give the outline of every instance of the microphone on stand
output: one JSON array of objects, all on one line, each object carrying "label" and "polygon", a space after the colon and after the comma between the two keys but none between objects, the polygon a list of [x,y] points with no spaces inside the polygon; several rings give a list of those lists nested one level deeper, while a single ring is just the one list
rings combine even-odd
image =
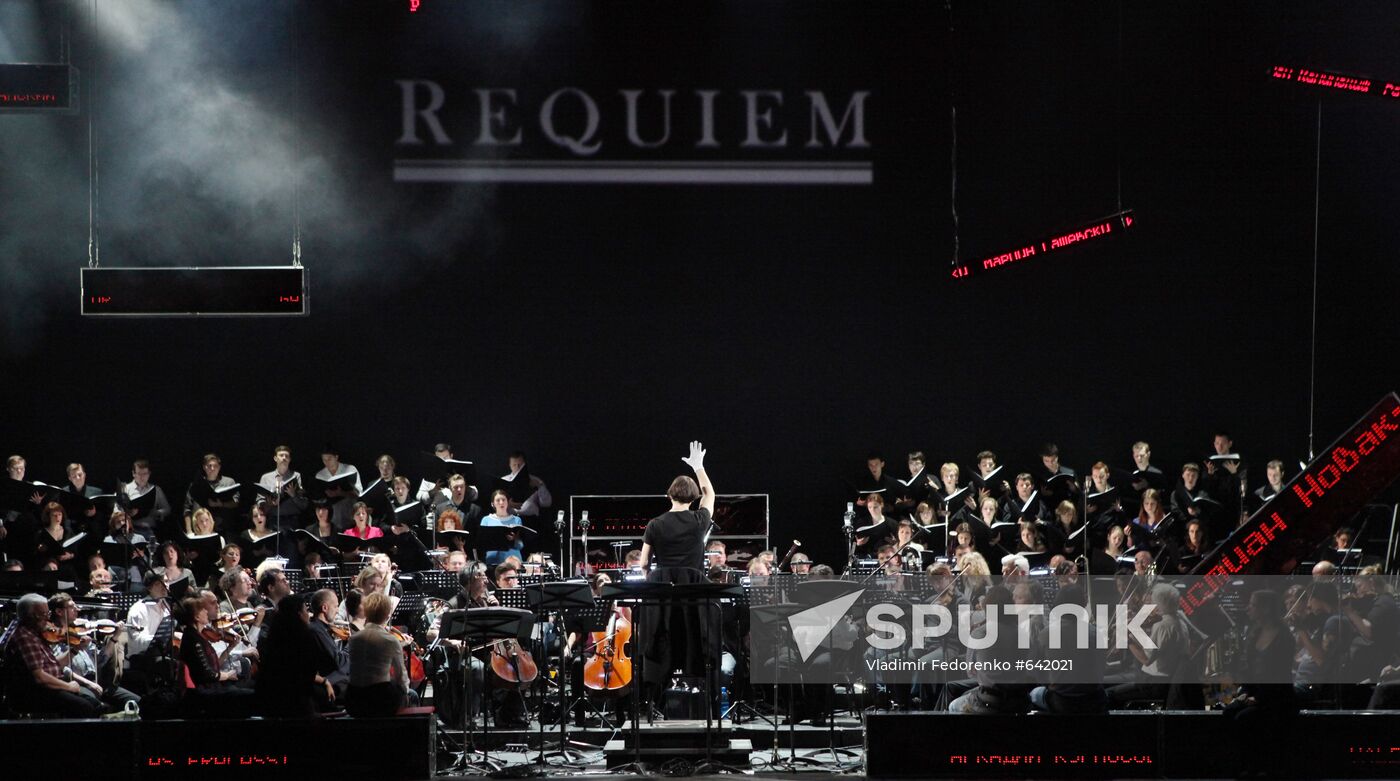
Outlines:
[{"label": "microphone on stand", "polygon": [[853,529],[853,520],[855,515],[853,502],[848,502],[844,516],[843,523],[843,529],[849,534]]},{"label": "microphone on stand", "polygon": [[556,533],[562,531],[565,523],[565,511],[559,510],[557,513],[555,524]]}]

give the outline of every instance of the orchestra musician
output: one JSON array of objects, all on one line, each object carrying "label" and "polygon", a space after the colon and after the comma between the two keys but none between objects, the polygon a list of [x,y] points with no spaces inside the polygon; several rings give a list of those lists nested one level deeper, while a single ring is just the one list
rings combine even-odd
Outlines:
[{"label": "orchestra musician", "polygon": [[[125,710],[128,702],[138,704],[141,698],[134,693],[117,685],[119,660],[125,653],[125,649],[117,647],[127,642],[121,627],[96,646],[96,633],[90,630],[85,632],[77,627],[79,619],[79,607],[69,594],[59,593],[49,598],[49,606],[54,624],[58,630],[58,642],[54,646],[55,657],[61,657],[67,652],[67,665],[76,680],[101,700],[107,713]],[[79,639],[76,646],[73,641],[75,636]]]},{"label": "orchestra musician", "polygon": [[218,607],[220,614],[239,617],[240,611],[252,611],[249,618],[240,618],[238,622],[248,644],[254,646],[258,644],[263,625],[266,617],[266,606],[256,591],[252,577],[245,569],[231,569],[220,578],[220,588],[225,597]]},{"label": "orchestra musician", "polygon": [[[612,602],[603,615],[598,616],[594,610],[568,610],[565,615],[565,638],[563,655],[570,665],[571,696],[577,706],[573,712],[575,726],[582,727],[589,726],[586,720],[586,702],[592,702],[592,691],[587,687],[584,674],[586,661],[594,655],[594,641],[595,633],[607,631],[609,620],[612,616],[630,623],[632,610]],[[608,726],[617,727],[626,719],[627,708],[623,707],[620,698],[601,703],[605,711],[610,705],[617,715],[607,719]],[[612,581],[606,574],[599,573],[589,579],[590,589],[595,601],[601,598],[602,589]]]},{"label": "orchestra musician", "polygon": [[69,665],[67,653],[60,660],[44,637],[50,613],[48,600],[38,594],[30,593],[22,596],[16,604],[18,626],[6,647],[7,664],[22,664],[30,675],[10,675],[6,694],[11,706],[18,710],[55,713],[72,718],[91,718],[103,711],[99,687],[94,683],[85,683],[75,678]]},{"label": "orchestra musician", "polygon": [[347,711],[354,717],[393,716],[405,702],[408,689],[408,681],[401,642],[385,628],[394,608],[388,597],[379,592],[372,592],[363,599],[364,629],[354,634],[348,642],[349,676],[345,699]]},{"label": "orchestra musician", "polygon": [[260,715],[270,718],[277,717],[290,718],[313,716],[317,711],[317,696],[327,700],[333,697],[333,688],[319,674],[319,670],[333,668],[336,660],[319,641],[310,626],[310,612],[304,595],[285,594],[278,602],[266,632],[259,643],[260,664],[255,686]]},{"label": "orchestra musician", "polygon": [[[184,712],[191,717],[199,715],[226,718],[242,718],[252,715],[255,706],[252,689],[237,685],[239,672],[227,664],[235,646],[232,637],[214,627],[213,600],[199,595],[185,597],[179,607],[184,617],[181,642],[178,654],[193,684],[193,688],[187,688],[182,701]],[[216,650],[215,642],[223,642],[223,651]]]},{"label": "orchestra musician", "polygon": [[[314,680],[319,688],[314,691],[318,706],[322,711],[331,710],[342,697],[349,680],[349,659],[341,640],[332,632],[339,606],[339,598],[333,590],[322,589],[312,593],[309,605],[310,617],[309,625],[321,650],[318,654],[319,663]],[[343,633],[348,636],[348,626]]]}]

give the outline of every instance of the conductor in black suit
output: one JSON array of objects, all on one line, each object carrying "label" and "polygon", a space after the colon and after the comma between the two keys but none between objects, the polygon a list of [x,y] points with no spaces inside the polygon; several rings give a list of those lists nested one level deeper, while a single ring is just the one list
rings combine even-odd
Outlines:
[{"label": "conductor in black suit", "polygon": [[[645,572],[654,561],[656,568],[649,570],[648,581],[678,584],[705,582],[703,567],[705,542],[711,527],[716,495],[703,463],[706,452],[699,441],[692,441],[689,456],[682,459],[695,473],[695,479],[683,475],[675,478],[667,491],[672,509],[649,521],[644,533],[640,566]],[[663,606],[647,609],[639,627],[645,659],[644,668],[645,682],[654,694],[673,670],[680,669],[691,675],[705,671],[707,628],[710,622],[709,606]],[[698,509],[691,509],[698,502]]]}]

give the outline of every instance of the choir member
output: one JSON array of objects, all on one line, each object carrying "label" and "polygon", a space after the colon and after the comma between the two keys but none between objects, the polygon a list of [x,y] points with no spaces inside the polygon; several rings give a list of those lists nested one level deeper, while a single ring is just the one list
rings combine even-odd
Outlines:
[{"label": "choir member", "polygon": [[132,526],[147,539],[153,539],[157,533],[168,534],[174,530],[168,525],[173,510],[162,488],[150,482],[151,472],[149,461],[141,458],[133,462],[132,475],[132,482],[120,485],[119,503],[130,515]]},{"label": "choir member", "polygon": [[214,453],[207,453],[201,458],[203,476],[192,483],[187,491],[183,509],[184,527],[186,535],[192,532],[192,516],[197,509],[206,508],[216,514],[216,528],[233,528],[230,516],[239,506],[240,491],[235,480],[221,473],[222,463],[220,457]]},{"label": "choir member", "polygon": [[1060,464],[1060,451],[1055,443],[1046,443],[1042,448],[1040,455],[1043,468],[1039,481],[1040,490],[1047,502],[1054,503],[1067,499],[1080,490],[1076,471]]},{"label": "choir member", "polygon": [[907,463],[910,476],[907,480],[903,479],[898,480],[899,486],[895,495],[894,507],[900,511],[908,511],[926,500],[930,491],[930,486],[925,476],[925,457],[923,451],[913,451],[908,454]]},{"label": "choir member", "polygon": [[292,451],[285,445],[277,445],[274,450],[274,469],[262,475],[258,484],[268,496],[266,510],[274,529],[291,533],[301,526],[300,520],[308,505],[304,482],[300,474],[291,468]]}]

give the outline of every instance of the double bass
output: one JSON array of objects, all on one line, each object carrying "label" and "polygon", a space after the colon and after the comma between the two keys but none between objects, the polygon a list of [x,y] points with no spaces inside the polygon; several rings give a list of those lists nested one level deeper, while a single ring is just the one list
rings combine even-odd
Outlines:
[{"label": "double bass", "polygon": [[605,631],[590,633],[594,654],[584,664],[584,683],[587,688],[597,691],[618,691],[630,685],[633,677],[632,661],[626,650],[632,638],[632,626],[624,608],[614,608]]}]

